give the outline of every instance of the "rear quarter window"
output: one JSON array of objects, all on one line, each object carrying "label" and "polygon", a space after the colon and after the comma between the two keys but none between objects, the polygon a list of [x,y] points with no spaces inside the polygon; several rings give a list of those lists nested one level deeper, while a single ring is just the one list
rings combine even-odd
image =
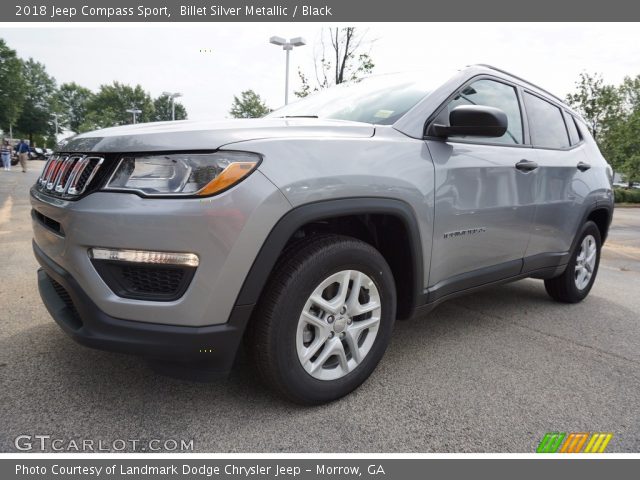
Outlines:
[{"label": "rear quarter window", "polygon": [[571,145],[575,145],[581,142],[582,138],[578,129],[575,118],[569,113],[565,112],[565,118],[566,124],[568,131]]}]

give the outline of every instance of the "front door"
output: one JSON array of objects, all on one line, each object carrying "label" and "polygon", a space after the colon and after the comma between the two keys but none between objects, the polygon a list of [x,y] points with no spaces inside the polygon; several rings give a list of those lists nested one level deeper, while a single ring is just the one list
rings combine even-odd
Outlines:
[{"label": "front door", "polygon": [[533,148],[524,145],[524,130],[518,93],[514,85],[483,77],[463,87],[449,104],[438,114],[437,123],[448,124],[449,112],[458,105],[482,105],[500,108],[508,115],[508,131],[500,138],[462,137],[451,137],[445,140],[426,140],[435,165],[435,217],[428,301],[432,301],[454,292],[519,274],[522,268],[522,260],[528,244],[535,208],[536,171],[527,167],[527,162],[532,162]]}]

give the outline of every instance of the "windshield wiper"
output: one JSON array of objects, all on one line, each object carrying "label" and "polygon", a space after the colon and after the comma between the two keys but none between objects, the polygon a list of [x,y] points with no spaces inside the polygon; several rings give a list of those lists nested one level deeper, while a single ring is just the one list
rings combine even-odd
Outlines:
[{"label": "windshield wiper", "polygon": [[286,116],[276,117],[279,118],[320,118],[316,115],[284,115]]}]

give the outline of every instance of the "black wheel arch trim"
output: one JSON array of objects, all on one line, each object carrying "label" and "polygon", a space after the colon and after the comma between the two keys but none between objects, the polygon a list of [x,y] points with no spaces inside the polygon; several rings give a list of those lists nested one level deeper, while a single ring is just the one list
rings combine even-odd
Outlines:
[{"label": "black wheel arch trim", "polygon": [[256,304],[279,256],[294,233],[303,226],[312,222],[353,215],[378,214],[393,216],[399,219],[405,227],[409,237],[413,282],[413,291],[410,312],[414,311],[415,307],[422,302],[424,272],[423,267],[423,256],[420,232],[415,212],[409,204],[401,200],[381,197],[353,197],[315,202],[296,207],[288,212],[276,223],[263,244],[246,277],[236,301],[236,306]]},{"label": "black wheel arch trim", "polygon": [[[585,209],[581,221],[578,225],[574,235],[570,250],[572,255],[578,243],[578,235],[592,213],[598,210],[606,210],[608,214],[608,220],[606,232],[608,232],[613,216],[614,206],[612,202],[608,201],[601,201],[599,200],[594,202]],[[601,244],[604,245],[607,235],[605,234],[601,239]]]}]

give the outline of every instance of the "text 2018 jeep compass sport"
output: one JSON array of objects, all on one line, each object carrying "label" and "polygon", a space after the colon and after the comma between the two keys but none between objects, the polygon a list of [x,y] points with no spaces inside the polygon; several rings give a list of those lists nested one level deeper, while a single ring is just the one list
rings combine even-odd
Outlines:
[{"label": "text 2018 jeep compass sport", "polygon": [[38,272],[40,293],[48,310],[64,331],[82,344],[225,373],[230,369],[243,338],[266,383],[300,404],[327,402],[349,393],[371,374],[387,347],[395,320],[410,317],[454,296],[491,284],[529,277],[543,279],[550,297],[563,302],[580,302],[589,292],[597,274],[600,252],[612,218],[612,172],[580,117],[553,95],[513,75],[488,66],[472,66],[437,84],[433,76],[384,75],[338,86],[285,107],[263,118],[214,122],[172,122],[116,127],[76,136],[58,149],[31,190],[35,254],[42,267]]}]

